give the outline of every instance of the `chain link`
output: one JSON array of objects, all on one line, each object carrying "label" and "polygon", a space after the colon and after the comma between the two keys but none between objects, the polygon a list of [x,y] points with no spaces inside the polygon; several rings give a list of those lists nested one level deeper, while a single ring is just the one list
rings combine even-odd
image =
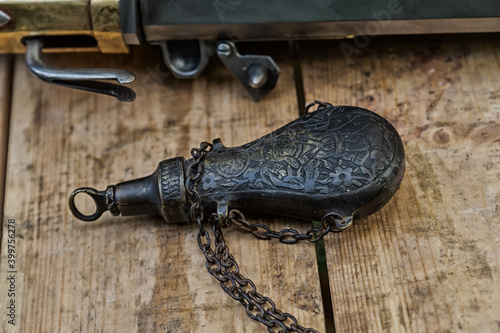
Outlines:
[{"label": "chain link", "polygon": [[349,228],[352,224],[352,220],[345,221],[343,217],[335,213],[329,213],[323,217],[320,228],[312,228],[303,233],[299,233],[296,229],[287,228],[277,231],[272,230],[266,225],[259,223],[251,223],[247,222],[243,213],[238,210],[234,209],[230,211],[229,216],[230,223],[239,226],[248,230],[256,237],[263,240],[276,239],[285,244],[292,244],[306,240],[312,243],[320,241],[330,232],[341,232]]},{"label": "chain link", "polygon": [[[207,220],[212,224],[213,242],[210,233],[203,227],[204,213],[200,195],[196,189],[203,172],[203,161],[207,153],[213,148],[209,142],[203,142],[198,149],[192,149],[193,163],[188,167],[185,187],[190,205],[190,219],[198,225],[199,231],[197,237],[198,244],[206,259],[206,268],[211,275],[218,280],[223,290],[230,296],[241,303],[245,308],[247,315],[254,320],[263,324],[267,327],[268,332],[275,333],[297,332],[302,333],[319,333],[316,330],[299,325],[297,320],[293,315],[280,311],[271,299],[257,292],[255,284],[249,279],[244,277],[239,271],[239,267],[226,244],[222,231],[222,226],[216,213],[211,213]],[[247,222],[242,212],[235,210],[231,210],[229,216],[229,222],[227,226],[234,224],[247,229],[258,238],[263,239],[277,238],[282,243],[291,244],[301,240],[307,240],[311,242],[316,242],[320,240],[331,231],[341,231],[350,227],[351,221],[345,224],[340,214],[328,214],[323,218],[321,228],[311,228],[305,234],[301,234],[294,229],[286,228],[278,232],[272,230],[264,224]]]}]

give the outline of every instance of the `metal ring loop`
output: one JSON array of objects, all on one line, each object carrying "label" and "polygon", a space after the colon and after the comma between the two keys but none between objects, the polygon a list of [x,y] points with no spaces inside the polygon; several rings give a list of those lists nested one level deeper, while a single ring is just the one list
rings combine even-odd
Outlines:
[{"label": "metal ring loop", "polygon": [[320,100],[315,100],[315,102],[309,103],[310,104],[306,105],[305,110],[306,113],[309,113],[309,109],[315,105],[319,105],[318,106],[316,110],[316,111],[326,107],[333,107],[333,105],[331,103],[319,101]]},{"label": "metal ring loop", "polygon": [[[105,192],[96,190],[92,188],[86,187],[76,189],[72,192],[69,198],[69,207],[73,215],[77,218],[83,221],[88,222],[95,221],[107,210],[106,205],[106,197]],[[96,207],[96,211],[90,215],[86,215],[80,212],[76,206],[75,201],[75,197],[81,193],[86,194],[92,198],[94,202]]]},{"label": "metal ring loop", "polygon": [[339,214],[335,213],[332,212],[325,215],[322,220],[322,226],[326,228],[330,226],[330,225],[334,225],[337,230],[336,231],[336,232],[343,231],[349,229],[352,224],[353,220],[353,217],[351,216],[344,217]]}]

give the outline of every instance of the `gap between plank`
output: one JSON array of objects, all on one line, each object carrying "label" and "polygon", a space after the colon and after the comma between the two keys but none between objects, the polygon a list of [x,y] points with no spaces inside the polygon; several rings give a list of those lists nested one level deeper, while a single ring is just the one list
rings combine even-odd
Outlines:
[{"label": "gap between plank", "polygon": [[301,64],[299,42],[290,40],[288,44],[289,46],[289,53],[292,59],[294,79],[295,83],[298,109],[299,116],[305,115],[305,107],[306,105],[304,88],[303,83],[302,69]]},{"label": "gap between plank", "polygon": [[[333,303],[331,297],[331,290],[329,281],[328,266],[326,261],[326,257],[325,244],[323,239],[313,244],[315,245],[319,279],[320,281],[321,294],[323,302],[323,308],[325,319],[325,327],[326,333],[336,333],[334,318]],[[321,221],[313,221],[312,224],[314,228],[321,228]]]},{"label": "gap between plank", "polygon": [[[329,281],[328,266],[326,260],[325,244],[323,240],[315,243],[315,249],[318,271],[322,301],[325,323],[325,327],[326,333],[336,333],[335,327],[333,305],[331,295],[331,290]],[[300,44],[296,41],[289,41],[289,53],[292,59],[295,85],[297,98],[298,114],[299,117],[306,113],[305,108],[306,105],[300,54]],[[321,226],[321,222],[312,221],[313,227],[320,228]]]}]

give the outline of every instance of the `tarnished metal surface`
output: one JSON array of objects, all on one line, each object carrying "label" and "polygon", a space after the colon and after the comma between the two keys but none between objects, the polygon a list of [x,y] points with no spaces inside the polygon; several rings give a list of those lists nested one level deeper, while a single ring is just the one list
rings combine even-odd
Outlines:
[{"label": "tarnished metal surface", "polygon": [[466,0],[443,0],[439,2],[431,0],[313,0],[306,1],[296,0],[251,0],[247,1],[239,0],[218,0],[210,1],[188,0],[183,1],[169,0],[165,1],[149,0],[140,0],[144,25],[216,24],[221,22],[228,23],[250,23],[254,24],[263,23],[294,22],[363,21],[372,20],[374,15],[383,9],[392,12],[392,19],[397,20],[424,19],[435,19],[497,17],[500,15],[500,8],[497,0],[482,0],[480,5],[475,5]]},{"label": "tarnished metal surface", "polygon": [[47,0],[29,1],[20,1],[12,0],[0,2],[0,9],[11,17],[11,21],[0,28],[0,53],[25,53],[25,48],[22,42],[22,38],[33,34],[42,35],[88,35],[92,29],[88,14],[88,0],[60,1],[56,2]]},{"label": "tarnished metal surface", "polygon": [[11,21],[11,17],[2,11],[0,11],[0,26],[1,28],[4,24],[5,25]]},{"label": "tarnished metal surface", "polygon": [[215,202],[219,205],[228,205],[233,208],[319,220],[328,213],[335,212],[346,217],[353,215],[365,216],[380,208],[392,195],[398,187],[404,171],[403,147],[398,134],[386,120],[368,110],[352,107],[327,107],[319,111],[308,114],[264,137],[240,147],[226,149],[220,142],[216,141],[212,150],[206,157],[203,177],[199,191],[205,202]]},{"label": "tarnished metal surface", "polygon": [[[340,232],[349,228],[354,218],[368,215],[382,207],[398,189],[404,174],[404,150],[400,136],[390,123],[376,114],[365,109],[346,106],[334,107],[327,103],[315,102],[320,105],[317,111],[306,115],[259,139],[239,147],[225,148],[219,139],[212,143],[203,142],[198,149],[192,149],[192,159],[175,158],[161,162],[157,170],[150,176],[108,187],[104,192],[85,187],[75,190],[70,197],[70,209],[77,218],[87,221],[94,221],[107,209],[115,215],[136,215],[158,212],[169,222],[189,220],[198,226],[197,244],[205,257],[207,271],[217,279],[225,292],[243,305],[250,318],[266,326],[269,332],[319,333],[314,329],[301,326],[292,314],[279,310],[273,300],[257,291],[256,284],[242,274],[224,238],[222,228],[235,224],[247,229],[260,239],[276,238],[281,242],[290,244],[300,241],[316,242],[332,231]],[[247,222],[240,209],[249,212],[261,212],[312,219],[322,219],[321,228],[313,228],[302,234],[290,227],[275,232],[265,225]],[[74,203],[75,195],[85,192],[95,200],[97,211],[88,217],[80,213]]]},{"label": "tarnished metal surface", "polygon": [[219,24],[193,25],[157,25],[143,26],[147,41],[160,41],[166,39],[190,39],[213,40],[222,37],[236,41],[243,41],[301,39],[348,38],[366,35],[372,36],[387,35],[465,33],[500,32],[500,17],[486,17],[484,18],[461,18],[439,19],[394,20],[384,18],[365,21],[340,21],[306,22],[256,23],[227,24],[223,22]]},{"label": "tarnished metal surface", "polygon": [[[198,190],[199,181],[203,173],[203,163],[207,155],[214,146],[204,141],[198,149],[192,149],[193,162],[189,167],[186,182],[186,189],[188,200],[190,204],[190,220],[197,225],[199,230],[197,237],[198,244],[206,259],[206,267],[209,273],[219,281],[222,288],[231,298],[240,302],[245,308],[247,315],[252,319],[266,326],[269,332],[319,333],[317,330],[300,325],[297,320],[292,314],[284,312],[277,308],[273,300],[257,291],[255,283],[241,274],[238,264],[231,253],[223,235],[222,228],[230,226],[229,221],[221,220],[219,213],[211,213],[206,220],[203,213],[203,202]],[[241,211],[233,210],[230,214],[234,216],[231,220],[244,222]],[[213,238],[203,224],[207,221],[212,225]],[[285,229],[274,236],[281,239],[282,233],[289,233],[291,229]],[[304,236],[313,237],[314,231],[310,230]],[[329,225],[326,230],[330,230],[330,222],[325,222]],[[322,238],[325,233],[321,233],[318,239]],[[241,218],[235,218],[237,214]],[[279,329],[277,332],[274,328]],[[344,228],[348,228],[350,224]]]},{"label": "tarnished metal surface", "polygon": [[[370,214],[382,207],[392,196],[398,188],[404,173],[404,152],[401,139],[390,123],[376,114],[364,109],[346,106],[334,107],[324,104],[320,110],[306,115],[259,139],[239,147],[225,148],[219,140],[214,140],[213,149],[206,155],[198,189],[204,209],[209,212],[217,210],[222,220],[231,207],[247,212],[261,212],[310,219],[321,219],[326,215],[333,212],[347,219]],[[162,162],[154,174],[142,179],[111,186],[113,195],[90,195],[97,201],[113,201],[117,211],[123,215],[151,214],[159,213],[169,222],[185,221],[189,207],[185,203],[184,172],[180,165],[187,167],[194,161],[190,160],[183,163],[182,157]],[[74,207],[74,192],[70,199],[72,210],[79,219],[94,220],[96,216],[84,217]],[[174,160],[179,169],[171,167]]]},{"label": "tarnished metal surface", "polygon": [[278,79],[280,74],[280,69],[270,56],[258,55],[252,55],[248,54],[244,55],[240,55],[233,42],[227,41],[223,41],[217,45],[217,55],[222,62],[235,77],[239,80],[243,87],[247,90],[254,101],[259,101],[266,95],[275,88]]},{"label": "tarnished metal surface", "polygon": [[126,45],[122,35],[120,20],[119,4],[119,0],[90,0],[90,13],[92,21],[93,34],[98,44],[99,48],[102,53],[128,53],[128,46]]},{"label": "tarnished metal surface", "polygon": [[115,80],[121,83],[129,83],[135,81],[135,76],[131,73],[127,71],[118,69],[104,69],[87,68],[65,69],[49,67],[45,65],[41,59],[41,55],[43,46],[43,41],[37,38],[27,38],[25,42],[26,44],[26,64],[29,69],[42,80],[46,82],[71,88],[94,92],[108,95],[116,97],[121,102],[133,101],[136,96],[134,91],[127,87],[107,82],[96,81],[98,80]]},{"label": "tarnished metal surface", "polygon": [[28,1],[10,0],[0,2],[0,10],[12,19],[0,28],[0,53],[25,53],[25,48],[22,42],[23,37],[31,36],[89,36],[95,38],[97,46],[89,47],[84,45],[80,48],[75,45],[68,47],[61,46],[57,51],[69,52],[74,51],[99,51],[103,53],[125,53],[129,51],[122,37],[119,13],[119,0],[63,0],[59,1],[49,0],[33,0]]},{"label": "tarnished metal surface", "polygon": [[481,1],[480,5],[475,5],[466,0],[449,0],[437,2],[432,0],[373,0],[315,0],[311,1],[289,0],[278,0],[274,1],[260,0],[244,1],[240,0],[228,1],[224,0],[206,1],[189,0],[181,1],[168,1],[142,0],[140,4],[144,31],[148,41],[171,39],[216,39],[222,37],[226,39],[247,40],[302,38],[323,38],[352,35],[406,34],[477,32],[500,31],[500,7],[497,0],[489,0]]},{"label": "tarnished metal surface", "polygon": [[[130,45],[138,45],[144,41],[161,46],[167,66],[176,78],[194,78],[201,72],[215,51],[213,47],[218,42],[225,41],[218,46],[233,49],[230,53],[217,51],[219,58],[241,83],[256,102],[273,89],[279,74],[279,69],[269,56],[253,55],[239,55],[232,43],[236,41],[343,38],[358,36],[373,36],[385,34],[455,33],[464,32],[500,32],[500,8],[496,0],[483,0],[480,7],[463,0],[454,1],[448,0],[438,4],[431,0],[374,0],[315,0],[311,1],[221,0],[208,1],[188,0],[180,1],[134,0],[0,0],[0,53],[25,53],[25,39],[36,37],[51,41],[46,51],[53,52],[69,52],[98,51],[104,53],[127,53]],[[340,46],[347,57],[367,45],[355,38],[353,47],[348,44]]]}]

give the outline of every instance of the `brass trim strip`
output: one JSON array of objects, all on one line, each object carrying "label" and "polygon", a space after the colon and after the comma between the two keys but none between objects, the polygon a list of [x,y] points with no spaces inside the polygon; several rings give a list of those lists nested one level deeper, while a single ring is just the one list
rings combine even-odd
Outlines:
[{"label": "brass trim strip", "polygon": [[[4,13],[10,17],[9,21],[0,26],[0,53],[25,53],[25,48],[21,41],[23,37],[32,36],[59,35],[88,35],[96,39],[98,47],[89,49],[106,53],[128,53],[128,48],[121,34],[121,30],[119,14],[119,0],[30,0],[24,1],[16,0],[0,1],[0,13]],[[61,48],[63,52],[88,51],[89,47],[84,49],[75,48],[67,49]]]},{"label": "brass trim strip", "polygon": [[90,11],[92,23],[92,29],[100,50],[103,53],[128,53],[128,48],[122,36],[121,29],[119,11],[119,0],[90,0]]}]

